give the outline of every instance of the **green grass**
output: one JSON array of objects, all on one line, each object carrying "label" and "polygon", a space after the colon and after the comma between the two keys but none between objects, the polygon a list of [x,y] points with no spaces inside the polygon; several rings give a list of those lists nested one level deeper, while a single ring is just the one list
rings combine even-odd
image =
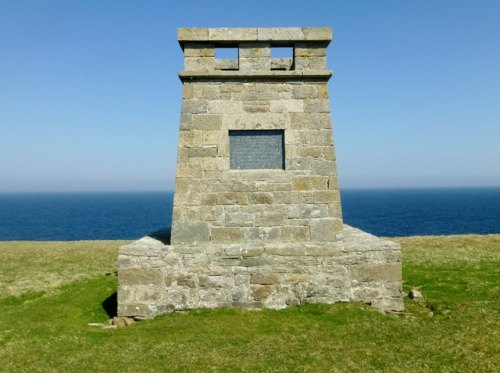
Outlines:
[{"label": "green grass", "polygon": [[364,371],[425,372],[429,371],[494,372],[500,369],[499,358],[500,235],[483,236],[415,237],[397,239],[403,247],[405,291],[418,286],[426,298],[420,303],[405,298],[407,313],[396,316],[383,315],[368,306],[359,304],[313,305],[296,307],[280,311],[251,311],[231,309],[197,310],[167,315],[122,329],[106,330],[86,326],[90,322],[107,322],[109,317],[102,304],[116,292],[115,264],[118,246],[124,242],[112,241],[66,242],[62,243],[0,242],[0,371],[122,371],[126,372],[149,371]]}]

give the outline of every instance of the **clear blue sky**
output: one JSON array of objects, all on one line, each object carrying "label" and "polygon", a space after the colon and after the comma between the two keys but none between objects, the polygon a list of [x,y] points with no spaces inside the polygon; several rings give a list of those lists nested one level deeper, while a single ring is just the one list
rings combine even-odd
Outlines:
[{"label": "clear blue sky", "polygon": [[330,85],[336,147],[341,187],[500,186],[500,1],[426,1],[422,0],[380,1],[271,1],[110,1],[98,0],[49,1],[0,0],[0,191],[168,190],[173,186],[181,99],[181,84],[176,74],[182,69],[182,54],[176,40],[176,28],[181,27],[329,26],[334,28],[334,40],[329,49],[329,66],[335,73]]}]

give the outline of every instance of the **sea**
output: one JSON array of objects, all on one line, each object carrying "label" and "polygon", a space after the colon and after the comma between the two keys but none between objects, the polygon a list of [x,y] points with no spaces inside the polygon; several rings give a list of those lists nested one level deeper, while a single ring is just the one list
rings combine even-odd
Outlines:
[{"label": "sea", "polygon": [[[173,192],[108,192],[105,193],[0,193],[0,241],[21,240],[41,240],[54,241],[136,239],[153,232],[170,229],[173,200]],[[344,222],[378,236],[394,237],[399,236],[426,235],[479,234],[500,233],[500,187],[494,188],[447,188],[425,189],[350,189],[342,190],[341,194]]]}]

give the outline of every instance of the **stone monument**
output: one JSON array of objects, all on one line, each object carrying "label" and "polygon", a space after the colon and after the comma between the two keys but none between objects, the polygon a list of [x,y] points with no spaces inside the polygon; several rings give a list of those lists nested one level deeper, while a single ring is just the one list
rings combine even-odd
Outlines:
[{"label": "stone monument", "polygon": [[[184,70],[179,75],[183,85],[183,93],[171,236],[169,243],[148,236],[120,249],[118,265],[118,315],[148,318],[171,311],[208,307],[282,308],[307,303],[364,302],[386,311],[403,311],[401,283],[401,252],[398,244],[384,240],[343,224],[337,176],[327,81],[333,76],[326,63],[326,51],[332,37],[331,28],[180,28],[178,32],[178,40],[184,52]],[[216,52],[220,48],[237,49],[236,59],[218,59]],[[275,48],[287,48],[293,53],[288,57],[273,57]]]}]

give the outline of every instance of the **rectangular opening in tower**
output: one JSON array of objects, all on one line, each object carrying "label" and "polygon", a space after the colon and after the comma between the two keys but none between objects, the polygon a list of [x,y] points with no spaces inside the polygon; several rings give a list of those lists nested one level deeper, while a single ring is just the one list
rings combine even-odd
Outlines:
[{"label": "rectangular opening in tower", "polygon": [[285,169],[285,164],[284,135],[284,130],[229,130],[230,164],[230,169]]},{"label": "rectangular opening in tower", "polygon": [[294,70],[294,46],[271,46],[271,70]]}]

